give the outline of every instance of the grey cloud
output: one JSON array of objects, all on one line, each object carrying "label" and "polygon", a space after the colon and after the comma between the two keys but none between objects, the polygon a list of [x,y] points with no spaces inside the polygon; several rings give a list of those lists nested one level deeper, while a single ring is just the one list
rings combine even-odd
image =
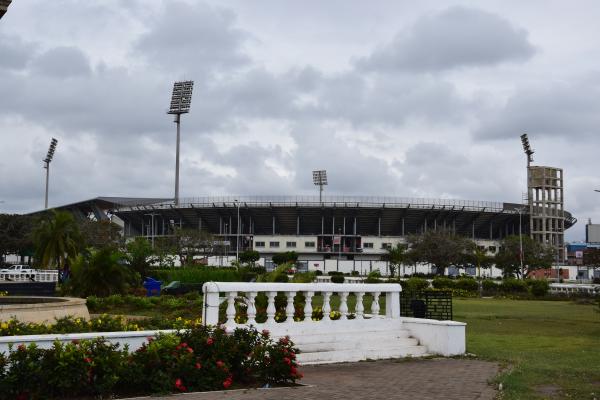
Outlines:
[{"label": "grey cloud", "polygon": [[229,70],[246,64],[250,61],[241,49],[249,34],[239,29],[234,27],[235,16],[231,11],[209,6],[204,3],[190,4],[170,0],[164,7],[162,13],[150,26],[150,30],[141,36],[135,48],[137,54],[145,56],[149,62],[169,69],[176,73],[196,74],[200,70],[207,69],[216,71]]},{"label": "grey cloud", "polygon": [[73,47],[62,46],[53,48],[43,53],[33,61],[32,67],[35,72],[40,74],[58,78],[68,78],[73,77],[86,76],[91,73],[91,69],[89,61],[87,57],[80,49]]},{"label": "grey cloud", "polygon": [[474,137],[480,139],[499,139],[517,136],[524,132],[534,135],[538,135],[558,137],[580,137],[588,135],[597,135],[600,131],[600,106],[598,99],[600,92],[600,72],[580,79],[573,79],[568,82],[552,82],[536,87],[531,86],[519,88],[501,109],[490,109],[483,118],[480,125],[474,132]]},{"label": "grey cloud", "polygon": [[508,21],[498,15],[476,9],[455,6],[439,13],[421,18],[408,30],[401,33],[389,44],[377,50],[369,56],[356,61],[360,69],[376,71],[394,71],[403,70],[419,72],[445,70],[465,66],[486,66],[508,61],[521,61],[529,59],[536,51],[529,42],[527,32],[514,26]]},{"label": "grey cloud", "polygon": [[0,69],[15,70],[20,70],[24,69],[26,65],[32,57],[36,46],[34,44],[23,41],[22,39],[16,36],[11,36],[0,34]]}]

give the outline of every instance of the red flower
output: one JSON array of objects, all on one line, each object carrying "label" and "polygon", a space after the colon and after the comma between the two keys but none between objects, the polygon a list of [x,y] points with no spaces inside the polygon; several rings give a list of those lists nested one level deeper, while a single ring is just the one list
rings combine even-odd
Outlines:
[{"label": "red flower", "polygon": [[208,338],[206,342],[208,346],[209,345],[211,345],[215,342],[214,341],[212,338]]},{"label": "red flower", "polygon": [[224,363],[223,361],[219,360],[217,361],[216,362],[216,366],[219,368],[223,368],[225,364]]},{"label": "red flower", "polygon": [[87,357],[83,359],[85,360],[84,361],[87,363],[92,363],[92,359],[88,357]]},{"label": "red flower", "polygon": [[178,390],[183,392],[187,390],[186,388],[183,384],[181,379],[179,377],[175,382],[175,386]]},{"label": "red flower", "polygon": [[21,351],[25,351],[26,349],[25,345],[24,344],[20,344],[18,347],[18,350]]},{"label": "red flower", "polygon": [[192,353],[193,351],[193,349],[189,347],[187,349],[188,353]]},{"label": "red flower", "polygon": [[74,338],[71,342],[71,343],[76,345],[79,344],[79,340],[75,339]]},{"label": "red flower", "polygon": [[197,369],[201,369],[202,367],[200,363],[198,361],[195,365],[196,370]]},{"label": "red flower", "polygon": [[182,348],[183,347],[187,347],[188,346],[187,343],[184,342],[180,344]]},{"label": "red flower", "polygon": [[269,330],[265,329],[263,330],[261,331],[263,332],[261,332],[263,336],[268,337],[270,333]]},{"label": "red flower", "polygon": [[232,377],[231,375],[223,381],[223,385],[225,389],[229,388],[231,386],[232,382]]},{"label": "red flower", "polygon": [[284,356],[283,360],[287,365],[291,365],[291,360],[289,358],[285,357]]},{"label": "red flower", "polygon": [[290,372],[292,376],[293,376],[297,375],[297,371],[296,367],[292,366],[291,365]]}]

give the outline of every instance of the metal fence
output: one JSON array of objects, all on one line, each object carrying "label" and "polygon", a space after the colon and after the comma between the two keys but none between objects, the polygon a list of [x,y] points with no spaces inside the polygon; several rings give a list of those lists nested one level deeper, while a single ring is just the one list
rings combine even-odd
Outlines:
[{"label": "metal fence", "polygon": [[402,291],[401,295],[401,316],[419,318],[423,318],[439,320],[453,320],[453,314],[452,291],[443,290],[426,290],[419,292]]}]

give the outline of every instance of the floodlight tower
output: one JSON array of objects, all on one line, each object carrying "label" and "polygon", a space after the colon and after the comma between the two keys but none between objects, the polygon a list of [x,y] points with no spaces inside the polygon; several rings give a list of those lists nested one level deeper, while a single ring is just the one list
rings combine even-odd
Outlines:
[{"label": "floodlight tower", "polygon": [[319,201],[322,202],[322,200],[323,186],[327,185],[327,175],[326,170],[315,170],[317,171],[313,171],[313,181],[314,185],[319,186]]},{"label": "floodlight tower", "polygon": [[57,143],[57,139],[52,138],[47,154],[46,158],[43,160],[44,164],[43,168],[47,169],[46,170],[46,176],[45,197],[45,209],[49,208],[48,207],[48,202],[49,180],[49,167],[54,155]]},{"label": "floodlight tower", "polygon": [[527,166],[530,167],[531,163],[532,161],[533,163],[533,157],[531,156],[535,153],[533,149],[531,149],[529,141],[528,136],[527,134],[523,134],[520,136],[524,151],[527,157]]},{"label": "floodlight tower", "polygon": [[175,205],[179,205],[179,169],[180,147],[180,122],[181,114],[189,113],[191,102],[194,81],[182,81],[180,82],[175,82],[174,84],[170,106],[168,113],[175,115],[174,120],[177,126],[176,153],[176,165],[175,188],[174,201]]}]

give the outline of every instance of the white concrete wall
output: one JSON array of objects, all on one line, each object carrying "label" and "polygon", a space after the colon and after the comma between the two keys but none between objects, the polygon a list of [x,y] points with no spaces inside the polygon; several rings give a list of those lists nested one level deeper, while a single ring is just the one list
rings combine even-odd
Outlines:
[{"label": "white concrete wall", "polygon": [[466,324],[461,322],[451,321],[440,321],[436,320],[401,317],[403,327],[409,331],[413,337],[418,338],[420,344],[426,346],[429,353],[450,356],[464,354],[466,350]]},{"label": "white concrete wall", "polygon": [[[254,250],[265,253],[280,253],[290,251],[294,251],[298,253],[317,253],[317,249],[318,243],[317,236],[303,235],[298,236],[294,235],[290,236],[278,235],[254,235],[253,242],[253,246]],[[286,242],[296,242],[296,247],[287,247]],[[304,242],[314,242],[315,246],[313,247],[306,247]],[[257,247],[255,242],[265,242],[265,247]],[[279,242],[279,247],[271,247],[269,242]]]}]

